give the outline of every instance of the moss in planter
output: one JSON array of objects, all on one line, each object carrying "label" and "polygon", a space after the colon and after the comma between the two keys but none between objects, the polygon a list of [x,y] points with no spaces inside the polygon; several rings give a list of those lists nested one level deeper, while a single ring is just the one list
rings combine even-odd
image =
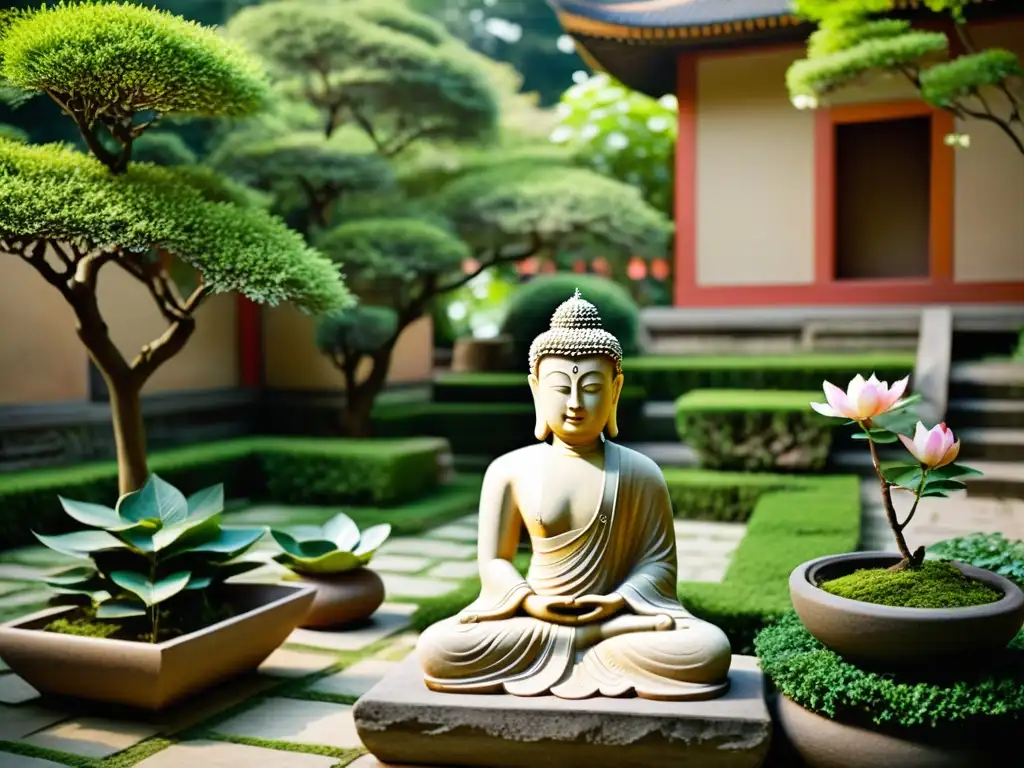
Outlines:
[{"label": "moss in planter", "polygon": [[[43,631],[72,635],[103,638],[109,638],[149,643],[153,640],[149,619],[142,617],[127,619],[120,621],[103,620],[95,618],[95,607],[81,607],[80,613],[69,618],[63,617],[50,622],[43,627]],[[229,605],[212,605],[206,600],[178,601],[175,611],[163,610],[160,616],[159,641],[162,642],[197,631],[234,616],[236,611]]]},{"label": "moss in planter", "polygon": [[824,646],[811,635],[794,612],[789,612],[778,621],[760,632],[755,641],[755,651],[763,671],[779,691],[810,711],[846,722],[870,722],[876,725],[904,728],[934,727],[961,724],[982,725],[999,721],[1024,718],[1024,636],[1020,634],[1004,653],[987,656],[969,670],[933,669],[913,675],[874,672],[852,665]]},{"label": "moss in planter", "polygon": [[976,580],[967,577],[952,565],[944,562],[924,561],[919,569],[892,572],[882,568],[860,569],[851,574],[822,583],[820,587],[831,594],[859,601],[882,605],[913,608],[952,608],[987,604],[998,601],[1003,597],[1001,593]]}]

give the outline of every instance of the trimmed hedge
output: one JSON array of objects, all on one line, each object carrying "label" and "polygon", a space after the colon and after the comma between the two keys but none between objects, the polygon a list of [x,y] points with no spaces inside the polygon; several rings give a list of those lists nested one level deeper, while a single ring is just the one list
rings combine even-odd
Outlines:
[{"label": "trimmed hedge", "polygon": [[750,517],[759,499],[767,493],[781,490],[814,487],[820,478],[785,474],[714,471],[702,469],[664,468],[663,472],[673,506],[674,516],[684,519],[726,522],[746,522]]},{"label": "trimmed hedge", "polygon": [[592,274],[557,273],[537,276],[518,288],[509,304],[501,332],[508,334],[512,341],[512,357],[510,363],[517,369],[527,370],[530,345],[538,335],[549,329],[552,316],[557,307],[571,297],[578,287],[583,298],[596,306],[601,317],[603,327],[618,339],[625,355],[635,355],[639,352],[638,337],[640,326],[640,313],[639,308],[625,287],[607,278]]},{"label": "trimmed hedge", "polygon": [[839,353],[811,352],[796,354],[729,356],[711,355],[673,356],[650,356],[627,358],[623,364],[626,382],[643,387],[651,400],[669,401],[694,389],[820,390],[824,379],[843,387],[858,373],[868,378],[873,371],[880,380],[895,381],[913,371],[916,359],[913,352]]},{"label": "trimmed hedge", "polygon": [[695,451],[702,467],[710,469],[759,471],[772,470],[817,470],[825,467],[832,441],[833,422],[813,411],[808,403],[819,397],[816,391],[730,390],[698,389],[681,396],[675,402],[677,431],[681,440]]},{"label": "trimmed hedge", "polygon": [[972,672],[935,670],[924,677],[871,672],[848,663],[813,637],[793,611],[761,632],[755,643],[755,649],[764,673],[782,693],[809,710],[845,722],[864,723],[910,729],[947,729],[952,726],[967,725],[975,727],[1018,722],[1024,714],[1024,652],[1014,647],[985,660]]},{"label": "trimmed hedge", "polygon": [[[149,458],[149,469],[186,491],[223,483],[227,498],[265,499],[287,504],[354,504],[395,505],[423,497],[438,485],[440,473],[438,456],[449,448],[443,440],[428,438],[381,440],[258,437],[217,442],[154,453]],[[73,522],[62,510],[57,496],[112,506],[118,497],[116,461],[83,465],[16,472],[0,477],[0,549],[34,543],[30,528],[45,534],[66,531]]]},{"label": "trimmed hedge", "polygon": [[[743,538],[721,583],[697,582],[679,582],[678,593],[683,605],[694,614],[721,627],[730,638],[734,653],[750,654],[758,631],[792,609],[788,587],[789,575],[796,566],[815,557],[855,550],[860,536],[860,510],[859,479],[855,476],[829,476],[800,480],[801,487],[764,493],[757,502]],[[469,579],[449,594],[422,601],[412,618],[413,626],[419,631],[460,611],[477,597],[480,587],[479,579]],[[524,572],[528,563],[527,554],[517,557],[517,567]]]},{"label": "trimmed hedge", "polygon": [[757,632],[792,608],[788,585],[789,574],[801,563],[825,555],[855,551],[860,537],[860,512],[859,479],[855,476],[829,476],[818,478],[804,488],[771,492],[760,498],[750,519],[745,536],[737,548],[722,583],[680,582],[679,598],[690,611],[722,628],[730,638],[734,653],[750,654]]}]

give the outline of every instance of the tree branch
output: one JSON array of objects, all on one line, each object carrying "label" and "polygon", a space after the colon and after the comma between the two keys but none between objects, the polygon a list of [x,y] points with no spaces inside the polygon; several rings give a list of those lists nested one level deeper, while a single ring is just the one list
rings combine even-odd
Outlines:
[{"label": "tree branch", "polygon": [[530,244],[524,252],[502,254],[500,250],[495,252],[493,258],[487,261],[478,260],[478,268],[448,283],[440,285],[434,295],[439,295],[460,288],[475,278],[488,268],[502,264],[514,263],[534,256],[543,249],[544,245],[538,235],[532,235]]},{"label": "tree branch", "polygon": [[184,303],[183,316],[173,322],[161,336],[151,343],[144,345],[130,366],[131,374],[140,388],[159,367],[182,349],[196,327],[193,312],[210,292],[210,287],[204,284],[197,287]]},{"label": "tree branch", "polygon": [[369,138],[378,152],[383,155],[387,156],[385,144],[377,134],[374,127],[367,117],[362,113],[358,107],[350,102],[347,106],[354,120]]}]

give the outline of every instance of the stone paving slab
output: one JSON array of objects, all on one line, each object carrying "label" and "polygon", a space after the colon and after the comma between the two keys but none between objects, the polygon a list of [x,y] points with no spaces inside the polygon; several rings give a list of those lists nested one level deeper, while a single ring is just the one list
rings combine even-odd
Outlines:
[{"label": "stone paving slab", "polygon": [[728,557],[738,546],[739,541],[735,539],[714,539],[706,537],[696,538],[686,538],[678,537],[677,542],[677,553],[682,554],[714,555]]},{"label": "stone paving slab", "polygon": [[64,764],[54,762],[40,758],[21,755],[0,751],[0,765],[4,768],[53,768]]},{"label": "stone paving slab", "polygon": [[678,538],[695,537],[705,537],[713,539],[729,539],[738,540],[742,539],[746,532],[746,523],[732,523],[694,520],[682,520],[676,519],[674,523],[674,528]]},{"label": "stone paving slab", "polygon": [[439,564],[426,573],[432,578],[461,580],[478,576],[479,572],[479,564],[474,560],[470,561],[454,561]]},{"label": "stone paving slab", "polygon": [[455,523],[448,524],[429,531],[430,535],[437,538],[476,543],[478,536],[478,528],[475,522],[471,525],[466,525]]},{"label": "stone paving slab", "polygon": [[416,577],[396,574],[382,573],[381,576],[385,586],[385,593],[391,598],[403,597],[412,598],[434,597],[448,593],[458,586],[458,582],[430,577]]},{"label": "stone paving slab", "polygon": [[0,673],[6,672],[10,669],[6,662],[1,658],[0,659]]},{"label": "stone paving slab", "polygon": [[110,756],[133,746],[160,732],[160,725],[152,723],[89,717],[81,717],[67,720],[23,738],[24,743],[98,759]]},{"label": "stone paving slab", "polygon": [[0,703],[9,704],[21,704],[37,698],[40,696],[39,692],[32,686],[16,675],[12,674],[5,674],[0,677]]},{"label": "stone paving slab", "polygon": [[413,631],[407,631],[396,636],[393,642],[389,644],[386,648],[376,655],[376,659],[387,661],[401,661],[411,653],[415,648],[419,636],[417,632]]},{"label": "stone paving slab", "polygon": [[154,721],[160,725],[160,735],[171,736],[212,718],[243,702],[260,695],[281,683],[281,679],[256,673],[248,673],[224,682],[212,689],[208,689],[172,708],[158,714]]},{"label": "stone paving slab", "polygon": [[415,537],[394,538],[386,542],[378,551],[382,554],[408,554],[437,559],[448,559],[461,560],[475,557],[477,549],[476,545],[464,543]]},{"label": "stone paving slab", "polygon": [[333,757],[271,749],[222,741],[196,740],[172,745],[137,764],[135,768],[180,768],[185,765],[197,768],[301,768],[330,768],[339,762]]},{"label": "stone paving slab", "polygon": [[375,613],[368,624],[359,628],[343,630],[325,630],[295,629],[288,638],[287,643],[337,651],[359,651],[376,642],[409,627],[411,614],[416,610],[417,606],[413,604],[385,603]]},{"label": "stone paving slab", "polygon": [[678,573],[678,581],[684,581],[707,582],[721,582],[725,575],[726,567],[704,567],[700,568],[686,567],[680,567]]},{"label": "stone paving slab", "polygon": [[373,570],[382,572],[403,573],[414,573],[422,571],[430,565],[433,560],[429,558],[410,555],[390,554],[380,554],[371,559],[370,566]]},{"label": "stone paving slab", "polygon": [[397,662],[374,659],[366,659],[356,663],[340,672],[317,680],[308,690],[323,693],[358,697],[362,695],[397,666]]},{"label": "stone paving slab", "polygon": [[11,706],[0,704],[0,740],[14,741],[22,739],[30,734],[53,725],[67,718],[67,714],[31,704],[26,704]]},{"label": "stone paving slab", "polygon": [[361,743],[355,729],[350,706],[326,702],[270,697],[248,710],[218,724],[215,731],[228,735],[343,748],[360,748]]},{"label": "stone paving slab", "polygon": [[259,673],[273,677],[292,678],[299,678],[322,671],[336,663],[337,659],[332,655],[325,653],[317,653],[284,648],[278,648],[258,668]]}]

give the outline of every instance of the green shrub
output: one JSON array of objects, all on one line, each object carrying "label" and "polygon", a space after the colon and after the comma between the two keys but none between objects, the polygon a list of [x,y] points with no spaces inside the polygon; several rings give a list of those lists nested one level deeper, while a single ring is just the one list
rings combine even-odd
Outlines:
[{"label": "green shrub", "polygon": [[831,446],[832,424],[809,407],[809,403],[817,396],[816,392],[700,389],[691,391],[676,400],[677,431],[681,440],[696,452],[701,466],[711,469],[759,471],[779,469],[800,470],[823,469]]},{"label": "green shrub", "polygon": [[675,517],[684,519],[726,522],[746,522],[750,517],[759,499],[768,492],[792,488],[801,488],[814,485],[819,479],[805,476],[765,473],[729,472],[698,469],[664,468],[663,472],[672,502]]},{"label": "green shrub", "polygon": [[879,379],[891,381],[905,377],[915,366],[915,352],[837,353],[812,352],[795,354],[727,356],[717,355],[669,356],[648,356],[626,359],[623,366],[627,382],[643,387],[651,400],[674,400],[692,389],[820,390],[823,380],[845,383],[859,373],[867,378],[874,371]]},{"label": "green shrub", "polygon": [[927,548],[928,556],[944,560],[955,560],[1002,575],[1024,589],[1024,540],[1009,540],[1001,533],[978,533],[939,541]]},{"label": "green shrub", "polygon": [[694,614],[721,627],[729,637],[735,653],[751,653],[756,632],[792,608],[788,586],[789,574],[801,563],[825,555],[856,550],[860,535],[860,508],[859,481],[856,476],[819,477],[804,488],[771,492],[761,497],[748,524],[746,534],[737,547],[722,583],[680,582],[679,599]]},{"label": "green shrub", "polygon": [[821,645],[807,630],[795,613],[788,613],[758,635],[754,646],[762,669],[780,692],[811,711],[844,721],[863,722],[906,728],[945,728],[958,724],[982,725],[986,720],[1007,717],[1018,720],[1024,712],[1024,652],[1009,649],[969,672],[934,671],[923,677],[870,672],[843,661],[837,654]]},{"label": "green shrub", "polygon": [[552,315],[557,307],[571,297],[578,287],[583,298],[592,303],[598,308],[604,328],[618,339],[625,355],[635,355],[639,352],[638,339],[640,324],[639,309],[626,288],[606,278],[591,274],[557,273],[538,276],[518,289],[509,304],[502,328],[512,339],[512,360],[516,370],[527,372],[529,348],[534,339],[549,328]]},{"label": "green shrub", "polygon": [[[439,477],[438,454],[448,447],[438,439],[374,440],[263,438],[243,438],[153,453],[150,459],[150,470],[180,488],[199,488],[223,483],[227,498],[265,499],[290,504],[345,504],[354,503],[395,504],[419,498],[436,486]],[[69,530],[57,496],[105,505],[118,496],[116,462],[100,462],[91,464],[11,473],[0,478],[0,549],[33,543],[29,527],[44,533],[58,533]]]}]

